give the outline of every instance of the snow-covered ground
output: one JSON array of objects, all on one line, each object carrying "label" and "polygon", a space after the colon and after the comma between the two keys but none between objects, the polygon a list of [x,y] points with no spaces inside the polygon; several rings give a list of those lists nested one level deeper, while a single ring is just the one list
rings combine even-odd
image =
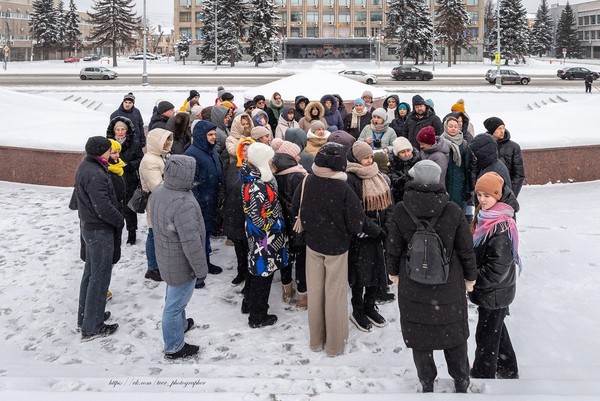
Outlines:
[{"label": "snow-covered ground", "polygon": [[[78,290],[83,264],[79,259],[79,234],[77,214],[67,209],[71,189],[0,182],[0,214],[3,228],[0,232],[0,361],[0,398],[4,400],[158,400],[171,399],[244,400],[410,400],[422,398],[411,355],[402,342],[396,303],[380,306],[390,325],[365,334],[352,327],[345,354],[334,359],[309,350],[306,312],[299,312],[281,303],[281,282],[274,282],[270,300],[271,310],[280,318],[274,327],[251,330],[240,310],[240,290],[229,285],[236,272],[234,251],[220,240],[215,241],[213,261],[225,268],[222,275],[208,277],[206,289],[196,291],[187,312],[198,324],[187,336],[189,342],[202,346],[199,358],[175,363],[163,359],[160,323],[165,285],[144,280],[146,219],[141,215],[137,245],[123,248],[123,258],[114,268],[111,289],[114,295],[108,306],[120,328],[113,337],[82,343],[75,330]],[[520,363],[520,381],[472,380],[471,395],[454,395],[442,353],[435,353],[440,375],[432,399],[452,400],[485,395],[491,400],[600,400],[600,354],[598,312],[600,274],[598,256],[594,250],[600,236],[600,217],[585,201],[600,198],[600,182],[525,187],[520,195],[521,211],[518,219],[524,268],[518,283],[518,293],[507,322]],[[123,95],[133,89],[147,123],[153,102],[162,97],[179,106],[191,88],[107,88],[81,87],[59,92],[41,89],[34,94],[0,89],[0,106],[5,116],[0,134],[0,145],[80,151],[88,135],[104,135],[109,115],[119,104]],[[504,119],[515,140],[525,147],[537,147],[600,143],[595,116],[600,96],[573,91],[559,94],[568,102],[550,103],[530,111],[526,106],[537,100],[556,98],[556,93],[521,93],[520,88],[497,91],[491,85],[489,90],[477,92],[439,86],[421,94],[435,101],[438,114],[443,114],[461,96],[478,132],[482,131],[482,119],[495,114]],[[71,94],[103,102],[98,111],[67,98]],[[203,105],[211,104],[217,89],[198,87]],[[469,309],[472,334],[476,321],[475,308]],[[230,88],[239,100],[248,88]],[[400,98],[408,101],[415,92],[405,91]],[[475,339],[468,339],[472,359]]]}]

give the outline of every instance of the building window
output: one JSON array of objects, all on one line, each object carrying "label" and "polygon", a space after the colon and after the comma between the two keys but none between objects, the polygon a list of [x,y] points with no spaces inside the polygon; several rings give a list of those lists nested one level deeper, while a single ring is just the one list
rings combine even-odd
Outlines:
[{"label": "building window", "polygon": [[469,28],[467,31],[468,35],[472,38],[478,38],[479,34],[478,35],[479,28]]},{"label": "building window", "polygon": [[350,0],[338,0],[338,3],[340,7],[344,6],[345,7],[349,7],[350,5]]},{"label": "building window", "polygon": [[200,28],[196,28],[195,31],[194,39],[197,40],[203,39],[202,38],[202,29]]},{"label": "building window", "polygon": [[325,12],[322,14],[322,18],[324,23],[334,22],[335,18],[335,16],[333,12]]},{"label": "building window", "polygon": [[307,0],[306,2],[307,6],[311,6],[313,7],[317,6],[318,8],[319,1],[317,0]]},{"label": "building window", "polygon": [[584,25],[589,25],[589,16],[584,16]]},{"label": "building window", "polygon": [[306,17],[307,17],[306,20],[308,22],[313,22],[318,23],[319,21],[319,13],[314,11],[308,11]]},{"label": "building window", "polygon": [[180,12],[179,15],[179,21],[182,22],[191,22],[191,13],[189,12]]},{"label": "building window", "polygon": [[286,1],[287,0],[274,0],[274,5],[278,6],[285,5]]},{"label": "building window", "polygon": [[187,27],[188,28],[183,28],[183,27],[179,29],[179,37],[191,37],[191,28]]},{"label": "building window", "polygon": [[354,36],[357,37],[365,37],[367,36],[367,32],[366,28],[362,27],[364,28],[355,28],[354,31]]},{"label": "building window", "polygon": [[590,18],[590,24],[594,25],[595,23],[596,25],[596,17],[595,15],[591,15]]},{"label": "building window", "polygon": [[203,22],[204,16],[202,12],[196,12],[195,15],[195,22]]},{"label": "building window", "polygon": [[318,37],[318,27],[308,27],[307,30],[307,37]]},{"label": "building window", "polygon": [[345,12],[340,11],[338,15],[338,21],[341,23],[348,23],[351,21],[350,16],[350,12],[348,11],[343,11]]},{"label": "building window", "polygon": [[354,16],[355,16],[354,20],[357,22],[366,22],[367,20],[367,15],[366,11],[355,11]]},{"label": "building window", "polygon": [[191,6],[191,0],[179,0],[180,7],[181,6],[189,6],[187,7]]},{"label": "building window", "polygon": [[382,0],[371,0],[371,5],[374,6],[381,7],[382,5]]},{"label": "building window", "polygon": [[589,31],[585,31],[584,34],[584,40],[588,40],[590,39],[590,35]]},{"label": "building window", "polygon": [[583,25],[583,17],[579,17],[578,20],[578,25],[581,25],[579,26]]},{"label": "building window", "polygon": [[290,30],[290,36],[292,37],[301,38],[302,36],[302,32],[301,28],[297,27],[292,27]]},{"label": "building window", "polygon": [[203,0],[195,0],[195,5],[198,6],[202,6],[203,4]]},{"label": "building window", "polygon": [[354,0],[354,3],[356,7],[366,7],[366,1],[368,0]]},{"label": "building window", "polygon": [[582,31],[578,31],[578,40],[583,40],[583,33]]},{"label": "building window", "polygon": [[479,18],[479,12],[477,11],[468,11],[468,13],[470,20],[470,24],[472,24],[473,25],[478,24]]},{"label": "building window", "polygon": [[378,11],[376,13],[375,11],[371,11],[370,16],[370,21],[373,22],[380,22],[382,21],[383,13]]},{"label": "building window", "polygon": [[295,11],[290,13],[291,18],[291,22],[302,22],[303,20],[303,16],[301,11]]},{"label": "building window", "polygon": [[303,3],[303,1],[301,0],[291,0],[290,5],[293,6],[301,6]]},{"label": "building window", "polygon": [[479,0],[467,0],[466,3],[467,6],[478,6],[479,2]]}]

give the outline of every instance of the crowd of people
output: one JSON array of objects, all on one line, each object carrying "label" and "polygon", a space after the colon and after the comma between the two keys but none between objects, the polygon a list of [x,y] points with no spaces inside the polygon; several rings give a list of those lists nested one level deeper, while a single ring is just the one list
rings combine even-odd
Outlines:
[{"label": "crowd of people", "polygon": [[[300,95],[288,106],[277,91],[268,100],[260,94],[238,108],[231,93],[220,87],[214,104],[202,107],[198,91],[192,90],[177,112],[173,102],[157,100],[147,131],[131,92],[111,116],[105,135],[88,138],[85,158],[77,172],[74,197],[81,224],[81,257],[85,264],[81,285],[77,323],[84,341],[116,333],[119,324],[105,323],[112,316],[106,309],[112,266],[119,261],[122,230],[127,229],[127,245],[137,244],[137,214],[126,205],[140,190],[149,194],[146,210],[148,233],[145,242],[147,264],[146,279],[167,283],[162,325],[165,357],[175,359],[197,355],[199,347],[185,342],[185,332],[194,327],[194,319],[186,317],[186,307],[196,289],[204,288],[207,274],[219,275],[223,269],[211,262],[211,237],[224,236],[235,251],[237,267],[232,286],[243,285],[241,314],[248,314],[248,325],[255,329],[276,324],[277,316],[269,313],[269,297],[274,274],[281,273],[282,302],[307,312],[310,350],[333,356],[344,353],[350,322],[363,333],[388,325],[376,305],[396,299],[389,286],[396,284],[403,340],[412,353],[423,392],[432,392],[437,373],[432,351],[443,350],[457,392],[466,392],[471,378],[518,378],[517,360],[504,320],[515,295],[517,271],[520,266],[516,222],[517,199],[525,178],[521,151],[498,116],[483,120],[484,133],[477,134],[460,98],[441,119],[432,101],[417,94],[407,103],[394,94],[383,99],[382,107],[377,107],[369,90],[349,103],[336,94],[327,94],[317,101]],[[425,228],[438,239],[445,279],[433,283],[416,280],[413,269],[414,241]],[[471,368],[467,355],[467,296],[478,308],[475,359]],[[416,269],[429,269],[431,260]],[[350,313],[347,300],[349,288],[351,294]]]}]

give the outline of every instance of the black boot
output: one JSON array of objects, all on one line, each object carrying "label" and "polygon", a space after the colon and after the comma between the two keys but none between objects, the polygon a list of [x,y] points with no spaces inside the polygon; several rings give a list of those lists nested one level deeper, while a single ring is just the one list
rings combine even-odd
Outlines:
[{"label": "black boot", "polygon": [[384,327],[387,323],[385,318],[379,314],[378,309],[376,305],[376,299],[378,291],[378,287],[365,287],[364,306],[364,312],[369,321],[376,327]]},{"label": "black boot", "polygon": [[371,323],[365,314],[363,310],[354,310],[350,316],[350,321],[361,331],[366,332],[370,332],[372,327]]},{"label": "black boot", "polygon": [[421,380],[422,388],[422,392],[425,393],[433,393],[434,391],[434,385],[433,381],[431,382],[423,380]]},{"label": "black boot", "polygon": [[128,231],[128,238],[126,244],[129,245],[134,245],[136,242],[136,231],[134,230],[130,231]]}]

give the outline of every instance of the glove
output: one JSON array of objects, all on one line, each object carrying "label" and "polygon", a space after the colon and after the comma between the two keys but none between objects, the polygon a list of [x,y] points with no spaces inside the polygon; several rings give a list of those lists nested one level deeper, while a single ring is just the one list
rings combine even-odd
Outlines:
[{"label": "glove", "polygon": [[388,275],[389,280],[391,281],[393,286],[398,286],[399,278],[399,276]]},{"label": "glove", "polygon": [[466,291],[469,292],[473,292],[474,288],[474,286],[476,282],[475,280],[471,281],[469,280],[465,280]]}]

